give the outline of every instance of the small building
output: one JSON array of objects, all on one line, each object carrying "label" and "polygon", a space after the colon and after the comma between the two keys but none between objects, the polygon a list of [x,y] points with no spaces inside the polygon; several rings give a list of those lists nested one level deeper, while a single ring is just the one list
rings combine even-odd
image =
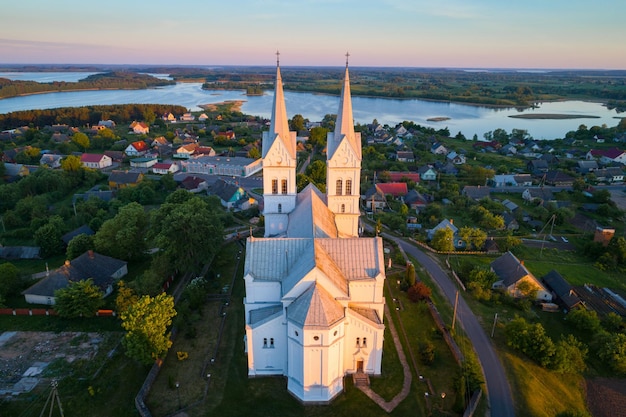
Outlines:
[{"label": "small building", "polygon": [[453,224],[453,219],[444,219],[436,226],[432,229],[427,230],[427,234],[428,240],[432,240],[435,234],[439,229],[443,229],[447,228],[453,231],[453,242],[455,249],[460,249],[465,247],[465,244],[458,236],[459,229]]},{"label": "small building", "polygon": [[262,159],[255,160],[250,158],[232,157],[212,157],[204,156],[197,158],[193,158],[181,161],[182,172],[215,175],[224,175],[238,177],[248,177],[258,172],[262,169]]},{"label": "small building", "polygon": [[401,182],[412,181],[416,183],[420,183],[420,177],[419,173],[415,172],[405,171],[390,171],[389,174],[390,180],[393,182]]},{"label": "small building", "polygon": [[108,184],[111,189],[119,189],[138,185],[143,179],[143,173],[139,172],[131,171],[127,171],[115,170],[110,173]]},{"label": "small building", "polygon": [[436,142],[431,147],[430,152],[436,155],[444,155],[448,154],[448,150],[447,149],[443,144]]},{"label": "small building", "polygon": [[529,161],[527,164],[527,170],[533,174],[542,174],[546,173],[549,169],[549,167],[548,162],[542,159],[536,159]]},{"label": "small building", "polygon": [[559,171],[549,171],[545,173],[544,180],[546,184],[554,186],[569,187],[573,185],[574,181],[573,177],[563,172]]},{"label": "small building", "polygon": [[420,176],[421,180],[426,181],[435,181],[437,178],[437,172],[433,167],[429,165],[428,165],[423,166],[418,168],[418,173]]},{"label": "small building", "polygon": [[552,291],[553,299],[568,311],[583,304],[571,286],[556,270],[551,270],[548,274],[544,276],[542,280],[548,290]]},{"label": "small building", "polygon": [[219,179],[208,188],[207,193],[219,197],[222,205],[228,209],[234,208],[240,200],[246,198],[246,193],[244,189],[235,183],[224,181],[223,179]]},{"label": "small building", "polygon": [[128,273],[127,262],[90,251],[88,251],[71,261],[66,261],[64,265],[50,273],[35,284],[21,293],[25,296],[26,302],[36,304],[55,305],[55,291],[61,289],[65,288],[71,283],[89,279],[93,279],[93,283],[102,291],[105,297],[113,291],[113,286],[115,282]]},{"label": "small building", "polygon": [[552,296],[548,290],[543,286],[525,266],[523,261],[521,261],[509,251],[493,261],[490,265],[492,271],[498,276],[498,280],[492,285],[492,288],[502,290],[516,298],[520,298],[524,296],[519,287],[522,282],[526,282],[530,288],[536,290],[536,300],[546,302],[552,301]]},{"label": "small building", "polygon": [[465,186],[462,191],[462,195],[463,195],[473,200],[478,201],[484,198],[490,198],[490,194],[491,190],[490,187],[480,186]]},{"label": "small building", "polygon": [[101,169],[112,166],[113,161],[110,157],[104,154],[99,154],[83,153],[81,156],[81,162],[85,167],[93,169]]},{"label": "small building", "polygon": [[134,121],[129,127],[131,131],[135,134],[148,134],[149,132],[149,126],[144,122],[140,122]]},{"label": "small building", "polygon": [[156,157],[151,157],[147,156],[145,157],[135,158],[131,160],[130,161],[130,166],[133,168],[150,168],[156,164],[158,162]]},{"label": "small building", "polygon": [[374,186],[384,195],[390,195],[395,198],[404,197],[408,192],[408,188],[406,183],[402,182],[395,182],[391,183],[379,183]]},{"label": "small building", "polygon": [[594,237],[593,241],[601,243],[604,247],[608,246],[609,242],[613,238],[615,234],[615,228],[610,228],[599,226],[597,226],[595,230]]},{"label": "small building", "polygon": [[207,190],[208,186],[206,181],[203,178],[194,176],[186,176],[182,181],[180,185],[181,188],[193,193],[199,193]]},{"label": "small building", "polygon": [[547,203],[555,200],[554,195],[551,191],[541,187],[539,188],[529,188],[525,189],[522,193],[522,198],[527,202],[531,202],[541,204]]},{"label": "small building", "polygon": [[61,167],[61,161],[63,157],[63,155],[59,155],[47,153],[47,154],[42,155],[40,159],[40,165],[46,166],[53,169],[56,169]]},{"label": "small building", "polygon": [[112,161],[116,163],[122,163],[125,157],[125,153],[122,151],[118,151],[106,150],[108,151],[104,151],[104,155],[110,157]]},{"label": "small building", "polygon": [[81,226],[80,227],[69,232],[62,236],[62,240],[66,246],[68,245],[73,238],[81,234],[84,234],[90,236],[92,236],[96,233],[86,224]]},{"label": "small building", "polygon": [[152,166],[152,169],[155,174],[164,175],[171,173],[173,174],[174,173],[179,171],[179,168],[177,164],[173,163],[157,163]]},{"label": "small building", "polygon": [[128,156],[141,156],[145,154],[149,149],[147,144],[143,141],[136,141],[127,146],[127,147],[124,152]]},{"label": "small building", "polygon": [[413,152],[411,151],[397,151],[396,153],[396,157],[397,161],[402,162],[413,162],[415,161],[415,157]]}]

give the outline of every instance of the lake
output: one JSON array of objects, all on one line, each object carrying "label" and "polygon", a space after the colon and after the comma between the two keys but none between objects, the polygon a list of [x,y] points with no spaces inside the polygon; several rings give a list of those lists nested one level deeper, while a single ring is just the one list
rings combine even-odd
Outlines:
[{"label": "lake", "polygon": [[[398,99],[353,96],[352,100],[355,123],[368,124],[375,119],[384,124],[393,125],[406,120],[439,129],[447,127],[453,137],[460,131],[470,140],[475,133],[481,139],[484,133],[500,128],[510,133],[514,128],[527,130],[534,139],[549,139],[562,138],[568,131],[575,130],[583,123],[588,127],[606,125],[610,127],[618,125],[619,114],[614,110],[609,110],[600,103],[571,100],[567,101],[540,103],[538,108],[519,110],[512,108],[494,108],[462,104],[409,99],[402,100]],[[22,110],[116,104],[145,103],[171,104],[184,106],[193,111],[202,110],[198,105],[231,100],[246,100],[242,107],[243,113],[270,118],[274,91],[268,91],[262,96],[247,96],[241,90],[201,90],[201,83],[178,83],[175,85],[143,90],[83,91],[39,94],[0,100],[0,114]],[[285,91],[285,99],[289,118],[298,113],[312,121],[319,121],[327,114],[336,114],[340,97],[310,93],[300,93]],[[32,80],[40,82],[61,81],[76,81],[94,73],[65,72],[49,73],[0,73],[0,78]],[[586,118],[557,120],[535,119],[516,119],[508,116],[533,113],[552,113],[574,115],[590,115],[598,118]],[[426,120],[435,117],[447,117],[451,120],[436,122]],[[163,78],[168,78],[163,74],[151,74]]]}]

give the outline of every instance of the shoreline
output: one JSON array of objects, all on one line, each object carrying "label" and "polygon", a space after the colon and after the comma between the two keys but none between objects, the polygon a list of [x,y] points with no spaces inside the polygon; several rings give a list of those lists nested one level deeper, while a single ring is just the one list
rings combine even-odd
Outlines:
[{"label": "shoreline", "polygon": [[511,118],[524,119],[549,120],[555,120],[578,119],[586,119],[584,118],[592,119],[596,119],[601,118],[600,116],[590,115],[575,115],[569,114],[547,113],[537,113],[535,114],[529,114],[511,115],[507,116]]},{"label": "shoreline", "polygon": [[215,112],[219,110],[218,107],[221,106],[230,105],[230,110],[233,111],[241,112],[241,108],[243,104],[248,100],[226,100],[224,101],[197,105],[204,110],[212,112]]}]

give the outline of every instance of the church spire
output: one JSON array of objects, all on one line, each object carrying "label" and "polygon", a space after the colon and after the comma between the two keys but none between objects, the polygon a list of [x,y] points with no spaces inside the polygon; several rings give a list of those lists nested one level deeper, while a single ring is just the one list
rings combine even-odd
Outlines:
[{"label": "church spire", "polygon": [[289,131],[289,127],[283,90],[283,86],[279,63],[279,57],[280,53],[276,51],[277,61],[276,79],[274,99],[272,110],[271,122],[269,131],[271,139],[271,143],[263,144],[269,146],[263,146],[263,156],[264,158],[277,135],[282,139],[286,146],[292,154],[295,152],[295,145],[291,147],[291,135]]},{"label": "church spire", "polygon": [[332,143],[329,140],[327,152],[330,158],[333,155],[343,138],[347,138],[354,150],[360,157],[361,149],[360,141],[357,143],[354,127],[353,112],[352,108],[348,62],[349,54],[347,51],[346,56],[346,65],[343,84],[340,98],[339,111],[338,111]]}]

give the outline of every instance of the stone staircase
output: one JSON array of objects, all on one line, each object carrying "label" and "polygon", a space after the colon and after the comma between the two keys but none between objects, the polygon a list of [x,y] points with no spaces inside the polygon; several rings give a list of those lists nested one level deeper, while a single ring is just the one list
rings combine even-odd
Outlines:
[{"label": "stone staircase", "polygon": [[353,381],[355,386],[358,387],[360,386],[365,387],[369,387],[370,383],[369,376],[366,374],[362,372],[357,372],[353,374]]}]

